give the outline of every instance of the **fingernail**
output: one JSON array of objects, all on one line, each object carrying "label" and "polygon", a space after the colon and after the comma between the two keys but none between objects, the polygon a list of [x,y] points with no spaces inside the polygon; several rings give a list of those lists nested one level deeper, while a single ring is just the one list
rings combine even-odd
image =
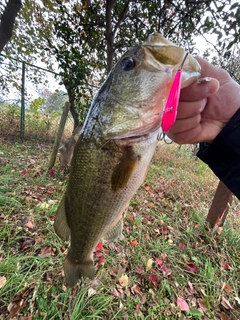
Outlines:
[{"label": "fingernail", "polygon": [[198,83],[209,82],[213,79],[210,77],[205,77],[203,78],[199,78],[197,81]]}]

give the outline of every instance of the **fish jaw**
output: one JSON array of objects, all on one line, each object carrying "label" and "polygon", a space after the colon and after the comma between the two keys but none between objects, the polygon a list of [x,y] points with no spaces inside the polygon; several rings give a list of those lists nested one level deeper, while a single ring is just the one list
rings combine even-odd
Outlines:
[{"label": "fish jaw", "polygon": [[[105,104],[99,116],[99,121],[101,126],[102,134],[105,139],[120,139],[154,132],[157,128],[161,126],[161,115],[164,107],[175,75],[185,55],[185,50],[177,46],[165,39],[161,41],[162,37],[155,36],[148,41],[136,46],[127,52],[120,60],[111,72],[111,85],[108,89],[108,95],[106,95]],[[189,55],[184,64],[182,71],[182,87],[188,86],[200,76],[200,67],[197,61],[193,57]],[[126,59],[134,61],[134,68],[126,71],[123,69]]]}]

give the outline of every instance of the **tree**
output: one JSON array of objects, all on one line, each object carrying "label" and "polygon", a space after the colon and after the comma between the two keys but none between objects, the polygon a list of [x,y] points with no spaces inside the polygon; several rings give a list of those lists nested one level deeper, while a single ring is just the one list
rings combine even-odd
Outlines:
[{"label": "tree", "polygon": [[[17,18],[16,27],[12,41],[15,45],[7,45],[4,52],[9,56],[16,56],[32,61],[37,57],[46,62],[51,68],[53,59],[57,60],[61,76],[69,96],[70,108],[74,121],[74,128],[78,126],[80,110],[82,116],[80,121],[82,121],[93,94],[100,83],[121,53],[134,43],[145,39],[148,34],[154,31],[159,31],[171,40],[182,46],[187,46],[190,51],[194,44],[194,35],[212,32],[218,35],[217,55],[227,56],[233,45],[237,40],[239,36],[238,24],[240,11],[237,1],[230,6],[225,0],[211,0],[189,1],[167,0],[163,1],[157,0],[142,1],[138,0],[87,0],[79,2],[75,1],[50,0],[34,1],[25,0],[20,14]],[[87,98],[87,103],[81,103]],[[40,80],[36,76],[34,81]]]},{"label": "tree", "polygon": [[2,15],[0,25],[0,51],[1,53],[3,49],[6,44],[9,40],[11,38],[14,24],[16,17],[22,5],[21,0],[9,0]]}]

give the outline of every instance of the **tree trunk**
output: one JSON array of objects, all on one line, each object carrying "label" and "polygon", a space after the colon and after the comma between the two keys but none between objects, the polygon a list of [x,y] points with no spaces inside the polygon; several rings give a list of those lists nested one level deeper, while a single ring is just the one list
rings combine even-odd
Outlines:
[{"label": "tree trunk", "polygon": [[19,12],[22,5],[21,0],[9,0],[2,15],[2,16],[0,24],[0,52],[2,51],[4,47],[11,37],[15,20],[18,13]]},{"label": "tree trunk", "polygon": [[67,117],[69,110],[69,102],[66,102],[64,107],[60,122],[56,138],[54,144],[53,149],[49,163],[48,169],[50,170],[54,165],[55,163],[57,154],[59,149],[60,143],[63,133],[67,118]]},{"label": "tree trunk", "polygon": [[78,113],[77,112],[75,106],[75,99],[74,95],[73,90],[66,85],[65,86],[68,93],[69,102],[70,104],[69,109],[73,118],[74,124],[74,130],[78,127],[79,123]]}]

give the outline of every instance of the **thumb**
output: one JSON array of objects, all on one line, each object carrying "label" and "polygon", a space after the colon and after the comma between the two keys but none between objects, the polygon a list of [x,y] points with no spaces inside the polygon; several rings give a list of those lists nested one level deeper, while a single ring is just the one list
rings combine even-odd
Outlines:
[{"label": "thumb", "polygon": [[180,99],[182,101],[196,101],[201,100],[208,97],[208,96],[217,92],[219,88],[220,85],[218,80],[214,78],[211,78],[207,77],[205,78],[200,78],[200,79],[189,86],[181,90]]}]

